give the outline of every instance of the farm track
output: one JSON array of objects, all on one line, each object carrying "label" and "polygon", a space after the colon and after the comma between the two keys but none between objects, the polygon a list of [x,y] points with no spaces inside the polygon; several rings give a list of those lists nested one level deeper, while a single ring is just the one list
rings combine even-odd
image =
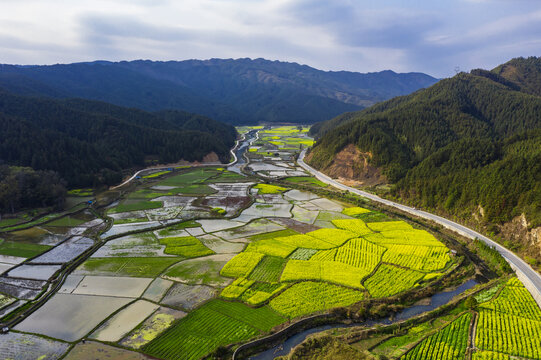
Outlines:
[{"label": "farm track", "polygon": [[535,271],[523,260],[511,251],[485,236],[471,229],[447,219],[439,216],[385,199],[373,194],[347,186],[318,171],[305,163],[304,159],[306,148],[300,154],[297,160],[298,164],[313,175],[319,180],[342,190],[345,190],[378,203],[398,209],[411,215],[430,220],[465,237],[472,239],[478,239],[497,250],[506,260],[517,273],[519,278],[530,292],[538,304],[541,306],[541,275]]}]

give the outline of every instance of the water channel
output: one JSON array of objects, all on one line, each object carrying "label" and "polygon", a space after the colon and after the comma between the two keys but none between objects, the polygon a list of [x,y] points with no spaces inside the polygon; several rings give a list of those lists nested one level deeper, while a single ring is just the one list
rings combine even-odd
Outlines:
[{"label": "water channel", "polygon": [[252,143],[254,141],[255,141],[258,130],[251,130],[245,134],[245,137],[241,144],[237,148],[234,152],[237,159],[235,163],[227,168],[230,171],[242,174],[241,167],[247,163],[246,159],[244,155]]}]

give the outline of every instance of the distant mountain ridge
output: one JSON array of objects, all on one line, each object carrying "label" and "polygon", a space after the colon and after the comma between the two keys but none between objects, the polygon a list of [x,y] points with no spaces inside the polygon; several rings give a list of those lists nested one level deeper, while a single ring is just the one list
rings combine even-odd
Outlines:
[{"label": "distant mountain ridge", "polygon": [[329,72],[318,70],[305,65],[261,59],[211,59],[158,62],[144,60],[115,62],[102,61],[44,66],[0,65],[0,87],[17,94],[58,98],[71,98],[75,97],[108,102],[122,106],[135,107],[149,111],[176,109],[205,115],[217,120],[234,124],[264,122],[282,122],[311,123],[328,119],[344,112],[358,110],[398,95],[404,95],[433,84],[439,80],[422,73],[398,74],[390,70],[365,74],[345,71]]}]

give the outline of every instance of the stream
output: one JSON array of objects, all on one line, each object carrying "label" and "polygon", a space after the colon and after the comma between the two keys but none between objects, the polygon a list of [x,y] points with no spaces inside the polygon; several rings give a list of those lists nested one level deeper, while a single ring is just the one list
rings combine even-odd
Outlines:
[{"label": "stream", "polygon": [[327,325],[320,326],[303,331],[290,337],[285,341],[267,350],[250,357],[249,360],[271,360],[276,357],[286,355],[296,346],[304,341],[309,335],[335,328],[340,328],[365,325],[363,326],[389,325],[395,322],[402,321],[435,309],[450,302],[453,297],[462,293],[478,284],[479,283],[472,279],[466,282],[455,289],[451,291],[446,291],[438,293],[430,297],[430,305],[413,305],[401,311],[392,318],[387,318],[375,321],[369,321],[347,325],[343,324]]},{"label": "stream", "polygon": [[245,138],[240,146],[235,150],[235,154],[238,160],[232,165],[228,167],[228,170],[237,173],[242,174],[241,167],[247,163],[244,155],[253,141],[254,141],[258,130],[252,130],[245,134]]}]

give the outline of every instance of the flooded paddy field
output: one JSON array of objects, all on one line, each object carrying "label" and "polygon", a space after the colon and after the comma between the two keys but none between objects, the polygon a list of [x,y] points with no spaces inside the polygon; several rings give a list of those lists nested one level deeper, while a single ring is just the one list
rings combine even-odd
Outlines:
[{"label": "flooded paddy field", "polygon": [[138,300],[117,313],[90,335],[90,338],[101,341],[114,342],[121,340],[124,336],[158,309],[160,306],[144,300]]},{"label": "flooded paddy field", "polygon": [[173,281],[187,284],[198,285],[207,285],[217,287],[226,287],[232,280],[220,275],[220,271],[227,262],[231,260],[234,256],[233,254],[220,254],[182,261],[166,270],[162,276]]},{"label": "flooded paddy field", "polygon": [[215,297],[216,293],[216,289],[205,285],[190,285],[178,283],[171,287],[162,300],[161,303],[172,307],[184,310],[193,310],[194,308],[210,299]]},{"label": "flooded paddy field", "polygon": [[15,330],[45,335],[49,337],[71,342],[83,338],[95,327],[115,311],[133,301],[129,298],[98,296],[66,294],[56,294],[43,306],[15,327]]},{"label": "flooded paddy field", "polygon": [[0,353],[3,359],[24,360],[34,359],[51,360],[57,359],[64,355],[70,345],[69,343],[51,340],[39,336],[14,332],[9,332],[11,333],[0,335]]},{"label": "flooded paddy field", "polygon": [[164,331],[171,326],[174,321],[188,315],[185,312],[164,307],[160,307],[155,313],[146,320],[142,325],[127,336],[119,343],[122,345],[131,348],[138,349],[145,345],[156,338]]},{"label": "flooded paddy field", "polygon": [[153,360],[153,358],[137,352],[119,348],[93,341],[87,341],[84,343],[78,343],[67,355],[64,359],[69,360],[82,360],[95,359],[97,354],[99,354],[99,359],[132,360]]},{"label": "flooded paddy field", "polygon": [[75,236],[70,238],[41,255],[31,260],[30,263],[37,264],[54,264],[70,262],[94,245],[94,241],[90,238],[78,236]]},{"label": "flooded paddy field", "polygon": [[142,297],[155,302],[159,302],[164,296],[169,289],[175,282],[168,280],[160,278],[156,278],[148,287],[144,293]]},{"label": "flooded paddy field", "polygon": [[61,269],[61,265],[41,265],[27,264],[25,263],[14,268],[7,272],[7,276],[11,278],[18,278],[36,280],[48,280]]},{"label": "flooded paddy field", "polygon": [[111,296],[134,298],[140,297],[148,286],[152,281],[151,278],[112,277],[110,276],[85,276],[72,292],[72,294],[92,295]]}]

